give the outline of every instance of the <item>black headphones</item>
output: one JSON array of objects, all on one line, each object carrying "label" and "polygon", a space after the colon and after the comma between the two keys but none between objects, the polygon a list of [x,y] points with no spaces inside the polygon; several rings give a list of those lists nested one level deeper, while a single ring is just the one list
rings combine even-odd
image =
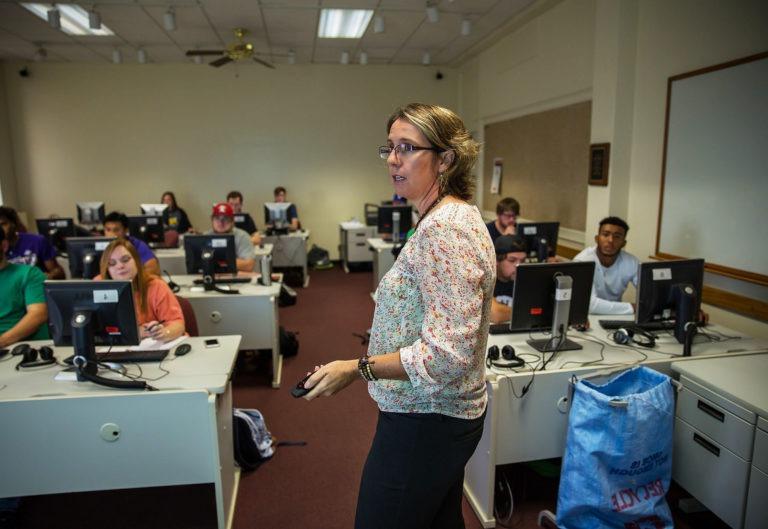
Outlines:
[{"label": "black headphones", "polygon": [[651,348],[655,347],[656,343],[656,337],[652,334],[640,328],[628,328],[620,328],[611,334],[611,337],[616,344],[623,345],[637,345],[642,347]]},{"label": "black headphones", "polygon": [[504,345],[501,350],[501,361],[500,358],[499,347],[496,345],[492,345],[488,350],[486,358],[486,365],[489,369],[490,367],[505,368],[519,368],[524,366],[525,364],[524,360],[516,355],[514,348],[510,345]]},{"label": "black headphones", "polygon": [[42,346],[39,350],[33,348],[28,344],[19,344],[13,348],[11,352],[12,356],[22,356],[22,360],[16,365],[16,370],[27,368],[40,367],[55,364],[56,362],[52,348],[48,346]]}]

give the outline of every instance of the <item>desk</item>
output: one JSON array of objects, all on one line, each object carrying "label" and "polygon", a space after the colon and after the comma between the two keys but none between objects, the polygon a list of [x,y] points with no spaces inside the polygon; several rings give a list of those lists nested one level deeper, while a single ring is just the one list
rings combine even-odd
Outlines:
[{"label": "desk", "polygon": [[768,390],[765,379],[768,369],[768,354],[754,354],[735,358],[708,358],[685,362],[673,362],[672,369],[679,374],[683,388],[677,399],[674,443],[673,478],[690,493],[731,527],[755,529],[766,526],[768,519],[768,478],[768,432],[765,427],[768,416]]},{"label": "desk", "polygon": [[380,238],[370,238],[366,241],[373,254],[373,280],[372,293],[376,292],[379,283],[384,276],[394,264],[395,259],[391,249],[395,246],[391,241],[386,241]]},{"label": "desk", "polygon": [[[493,504],[494,497],[495,467],[499,465],[560,457],[564,454],[568,412],[561,399],[567,396],[569,381],[572,375],[583,376],[606,368],[609,364],[632,366],[638,362],[670,375],[672,361],[685,363],[703,355],[740,355],[752,350],[768,351],[768,342],[747,338],[714,343],[699,343],[702,337],[698,337],[693,348],[694,357],[681,359],[682,345],[677,343],[672,336],[660,336],[655,349],[636,348],[648,356],[643,361],[641,354],[628,347],[606,344],[603,352],[605,359],[600,365],[583,366],[566,362],[586,362],[600,359],[601,344],[586,340],[602,340],[608,343],[607,332],[599,327],[598,320],[605,317],[590,316],[592,330],[585,333],[570,331],[568,337],[583,346],[583,350],[562,352],[552,359],[544,372],[537,372],[528,392],[522,399],[514,396],[511,386],[518,395],[531,378],[529,369],[516,373],[496,368],[487,372],[487,386],[489,399],[482,438],[475,452],[466,467],[464,489],[466,496],[484,527],[494,527]],[[517,353],[529,361],[542,355],[526,344],[528,333],[490,335],[487,346],[513,344]],[[710,325],[706,331],[719,331],[731,337],[739,334],[715,325]],[[542,334],[534,334],[534,338],[542,338]]]},{"label": "desk", "polygon": [[[281,283],[273,281],[272,285],[267,287],[256,283],[256,277],[251,283],[230,285],[241,294],[224,294],[214,291],[198,291],[203,285],[194,285],[194,280],[202,277],[195,275],[180,275],[173,278],[181,289],[177,295],[187,299],[192,306],[196,316],[200,336],[212,336],[238,333],[242,338],[240,345],[243,350],[271,349],[273,370],[272,387],[279,388],[281,380],[282,360],[279,344],[279,321],[277,301],[279,297]],[[193,285],[198,288],[192,290]]]},{"label": "desk", "polygon": [[[0,439],[0,497],[7,497],[203,483],[214,483],[218,528],[223,529],[232,524],[239,475],[233,458],[231,376],[240,340],[240,336],[221,336],[219,349],[205,349],[202,338],[188,338],[192,351],[184,357],[169,356],[161,365],[171,374],[149,384],[162,390],[157,392],[131,391],[108,388],[87,382],[55,381],[53,376],[63,368],[56,365],[24,371],[14,370],[18,358],[9,356],[0,361],[0,422],[4,426]],[[163,375],[157,364],[142,364],[142,370],[147,379]],[[55,356],[60,360],[72,354],[72,347],[55,348]],[[116,429],[121,433],[116,440],[106,434]],[[36,348],[51,342],[28,342]]]},{"label": "desk", "polygon": [[[187,272],[186,267],[185,252],[183,247],[181,248],[170,248],[156,249],[154,252],[158,260],[161,271],[166,271],[172,276],[186,274]],[[264,244],[262,248],[258,246],[254,247],[257,261],[263,255],[270,255],[273,250],[273,245],[269,244]]]},{"label": "desk", "polygon": [[309,286],[309,280],[307,260],[307,242],[310,235],[309,230],[290,232],[285,235],[271,235],[263,237],[263,241],[265,245],[269,244],[273,245],[272,262],[272,267],[297,267],[302,268],[302,283],[305,288]]},{"label": "desk", "polygon": [[358,221],[347,221],[339,223],[339,236],[340,240],[339,249],[339,253],[343,268],[346,273],[349,273],[349,264],[369,263],[372,262],[372,255],[368,248],[367,240],[376,236],[377,226],[367,226]]}]

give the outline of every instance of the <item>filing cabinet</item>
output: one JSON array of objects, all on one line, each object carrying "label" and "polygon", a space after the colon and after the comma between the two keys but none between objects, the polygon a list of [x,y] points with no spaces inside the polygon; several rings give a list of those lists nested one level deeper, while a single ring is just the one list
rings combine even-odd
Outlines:
[{"label": "filing cabinet", "polygon": [[348,271],[349,264],[372,263],[372,254],[368,247],[366,239],[376,236],[376,226],[352,225],[349,223],[340,223],[340,241],[339,252],[345,271]]}]

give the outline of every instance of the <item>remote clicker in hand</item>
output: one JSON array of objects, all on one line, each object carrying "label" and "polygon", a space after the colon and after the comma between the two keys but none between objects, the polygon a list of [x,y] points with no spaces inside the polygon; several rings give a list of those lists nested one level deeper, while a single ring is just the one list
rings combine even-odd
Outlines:
[{"label": "remote clicker in hand", "polygon": [[305,388],[304,383],[310,378],[313,373],[309,373],[300,381],[296,385],[291,391],[292,397],[298,398],[302,397],[311,391],[311,388]]}]

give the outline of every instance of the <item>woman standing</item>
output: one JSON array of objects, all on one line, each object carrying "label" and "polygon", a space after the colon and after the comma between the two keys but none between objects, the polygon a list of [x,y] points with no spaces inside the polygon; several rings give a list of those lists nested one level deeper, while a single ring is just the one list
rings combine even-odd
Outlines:
[{"label": "woman standing", "polygon": [[304,385],[312,389],[304,398],[333,395],[359,378],[367,380],[368,390],[380,409],[376,433],[363,471],[356,514],[356,528],[464,528],[461,503],[464,468],[481,438],[487,397],[484,376],[484,359],[496,265],[493,246],[478,208],[470,204],[474,181],[471,172],[479,148],[456,113],[442,107],[412,103],[396,111],[387,122],[388,142],[379,149],[379,155],[386,160],[395,193],[413,203],[421,216],[414,233],[379,286],[368,354],[359,360],[341,360],[319,367]]},{"label": "woman standing", "polygon": [[169,342],[185,334],[185,324],[181,307],[168,285],[159,277],[149,274],[145,271],[135,247],[126,239],[118,238],[111,242],[103,252],[100,264],[100,275],[95,279],[107,279],[132,281],[137,320],[141,338],[151,338],[163,342]]}]

